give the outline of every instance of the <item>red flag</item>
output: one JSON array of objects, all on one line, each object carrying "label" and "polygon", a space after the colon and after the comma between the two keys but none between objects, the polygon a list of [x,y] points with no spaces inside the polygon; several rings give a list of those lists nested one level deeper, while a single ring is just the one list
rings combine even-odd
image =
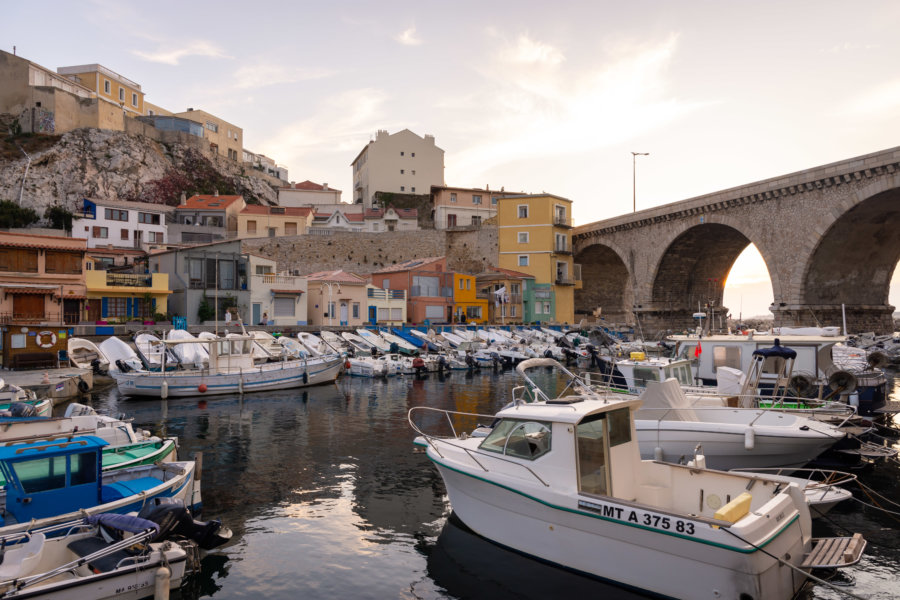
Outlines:
[{"label": "red flag", "polygon": [[696,347],[694,352],[694,356],[695,358],[699,358],[702,352],[702,348],[701,343],[698,339],[698,343]]}]

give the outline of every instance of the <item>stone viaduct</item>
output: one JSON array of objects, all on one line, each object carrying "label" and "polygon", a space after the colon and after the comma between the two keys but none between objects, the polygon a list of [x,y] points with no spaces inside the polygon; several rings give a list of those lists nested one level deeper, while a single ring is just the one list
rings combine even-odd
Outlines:
[{"label": "stone viaduct", "polygon": [[725,280],[736,258],[751,243],[756,245],[768,268],[774,300],[770,308],[778,325],[840,325],[844,304],[849,331],[891,332],[893,307],[888,302],[890,280],[900,256],[900,147],[850,159],[578,227],[572,232],[576,262],[582,265],[583,290],[576,291],[576,312],[589,312],[600,307],[606,320],[639,322],[644,332],[690,327],[699,303],[721,309]]}]

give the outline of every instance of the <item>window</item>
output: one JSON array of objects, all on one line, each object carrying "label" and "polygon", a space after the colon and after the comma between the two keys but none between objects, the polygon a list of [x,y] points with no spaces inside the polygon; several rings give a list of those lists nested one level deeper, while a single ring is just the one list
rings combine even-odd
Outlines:
[{"label": "window", "polygon": [[389,289],[390,287],[390,280],[386,278],[382,280],[382,289]]},{"label": "window", "polygon": [[120,239],[126,241],[130,239],[129,229],[121,229],[120,232]]},{"label": "window", "polygon": [[491,432],[480,445],[479,449],[525,459],[534,460],[548,453],[551,449],[551,431],[547,424],[534,421],[524,421],[509,419],[503,419],[495,426]]},{"label": "window", "polygon": [[552,314],[551,302],[543,302],[543,314]]},{"label": "window", "polygon": [[466,279],[465,281],[466,285],[465,286],[466,290],[470,290],[471,288],[471,279]]},{"label": "window", "polygon": [[132,93],[132,105],[136,107],[138,106],[138,96],[136,93]]},{"label": "window", "polygon": [[529,243],[529,232],[518,232],[518,243],[523,244],[525,244]]},{"label": "window", "polygon": [[401,192],[404,192],[405,190],[405,186],[401,186],[400,188]]},{"label": "window", "polygon": [[105,218],[108,220],[124,221],[128,221],[128,211],[124,210],[105,208]]},{"label": "window", "polygon": [[457,194],[455,193],[451,193],[450,196],[450,202],[452,203],[456,203],[457,201]]},{"label": "window", "polygon": [[104,80],[104,93],[109,94],[111,94],[111,85],[109,80]]},{"label": "window", "polygon": [[529,266],[529,256],[527,255],[519,255],[518,258],[518,266]]},{"label": "window", "polygon": [[498,203],[498,199],[496,196],[492,196],[491,199],[491,204],[493,205],[497,205]]},{"label": "window", "polygon": [[411,157],[415,157],[415,152],[412,152],[411,155]]},{"label": "window", "polygon": [[272,265],[256,265],[255,268],[256,275],[263,275],[272,273]]},{"label": "window", "polygon": [[291,317],[295,316],[295,309],[296,303],[294,297],[274,297],[273,312],[275,317]]},{"label": "window", "polygon": [[404,172],[404,169],[401,169],[400,172],[400,174],[404,174],[405,170]]},{"label": "window", "polygon": [[47,250],[45,258],[45,273],[80,274],[82,271],[82,260],[80,254]]},{"label": "window", "polygon": [[218,133],[218,125],[215,123],[208,121],[205,124],[206,129],[207,129],[213,132]]},{"label": "window", "polygon": [[427,305],[425,308],[425,317],[430,320],[441,321],[445,318],[443,305]]},{"label": "window", "polygon": [[459,289],[462,290],[464,289],[464,283],[463,279],[460,279],[459,282]]},{"label": "window", "polygon": [[480,227],[482,223],[482,217],[477,215],[471,217],[471,225],[476,227]]},{"label": "window", "polygon": [[26,494],[38,493],[66,487],[66,456],[52,457],[16,462],[11,465]]},{"label": "window", "polygon": [[482,318],[482,306],[470,306],[466,308],[466,312],[467,320],[480,319]]},{"label": "window", "polygon": [[391,308],[391,320],[399,322],[403,320],[402,312],[402,308]]},{"label": "window", "polygon": [[410,294],[412,296],[441,297],[440,278],[435,276],[413,276],[413,285]]},{"label": "window", "polygon": [[219,281],[218,279],[219,289],[235,289],[235,275],[234,262],[229,260],[219,261]]},{"label": "window", "polygon": [[633,374],[634,385],[639,388],[645,388],[648,381],[659,382],[659,374],[656,368],[639,367],[635,366]]},{"label": "window", "polygon": [[[510,315],[511,317],[515,317],[517,316],[516,305],[512,304],[513,305],[509,305],[510,311]],[[506,305],[503,305],[504,310],[506,307]]]},{"label": "window", "polygon": [[160,216],[161,215],[157,214],[138,212],[138,222],[144,224],[149,224],[160,225]]},{"label": "window", "polygon": [[388,308],[378,308],[377,313],[377,320],[383,322],[388,321],[390,312]]},{"label": "window", "polygon": [[357,319],[360,317],[360,303],[356,302],[352,304],[352,318]]},{"label": "window", "polygon": [[480,195],[473,195],[472,198],[472,203],[475,204],[482,204],[482,196]]},{"label": "window", "polygon": [[524,218],[528,218],[528,205],[519,205],[518,208],[518,218],[522,219]]},{"label": "window", "polygon": [[605,495],[608,489],[608,474],[606,464],[606,449],[604,425],[607,416],[606,412],[585,417],[576,427],[576,442],[579,478],[579,491],[592,494]]},{"label": "window", "polygon": [[110,297],[107,299],[108,305],[107,316],[112,317],[126,317],[126,298],[120,298]]},{"label": "window", "polygon": [[558,252],[568,252],[567,236],[564,234],[555,234],[555,250]]},{"label": "window", "polygon": [[163,232],[149,232],[149,243],[164,243],[164,239]]},{"label": "window", "polygon": [[415,191],[415,187],[411,187],[411,192],[414,193],[415,193],[416,189]]},{"label": "window", "polygon": [[125,92],[124,88],[120,87],[119,90],[119,98],[120,102],[124,102],[125,100]]},{"label": "window", "polygon": [[404,156],[404,151],[400,151],[400,156]]},{"label": "window", "polygon": [[37,273],[38,250],[34,249],[13,249],[0,249],[0,271],[15,272],[24,272]]},{"label": "window", "polygon": [[247,232],[251,234],[255,234],[257,231],[257,222],[254,220],[249,220],[247,223]]},{"label": "window", "polygon": [[510,286],[510,293],[514,295],[520,294],[521,293],[520,284],[516,283],[511,283]]},{"label": "window", "polygon": [[93,228],[92,237],[100,239],[108,239],[108,228],[95,226]]},{"label": "window", "polygon": [[714,365],[713,370],[716,371],[718,367],[722,366],[741,369],[741,348],[738,346],[714,346],[713,351]]},{"label": "window", "polygon": [[289,222],[285,224],[285,235],[292,236],[297,235],[298,231],[298,226],[296,222]]}]

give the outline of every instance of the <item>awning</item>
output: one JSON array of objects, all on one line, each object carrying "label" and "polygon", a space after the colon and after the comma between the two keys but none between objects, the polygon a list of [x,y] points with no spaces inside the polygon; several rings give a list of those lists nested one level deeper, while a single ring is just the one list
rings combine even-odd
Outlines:
[{"label": "awning", "polygon": [[60,295],[56,292],[54,295],[62,299],[68,299],[83,300],[87,299],[87,295],[70,294],[66,294]]},{"label": "awning", "polygon": [[17,288],[2,288],[3,292],[10,294],[22,294],[45,295],[58,293],[58,288],[33,288],[19,287]]},{"label": "awning", "polygon": [[304,293],[304,291],[302,290],[296,290],[276,289],[272,289],[271,292],[275,294],[295,294],[299,295]]}]

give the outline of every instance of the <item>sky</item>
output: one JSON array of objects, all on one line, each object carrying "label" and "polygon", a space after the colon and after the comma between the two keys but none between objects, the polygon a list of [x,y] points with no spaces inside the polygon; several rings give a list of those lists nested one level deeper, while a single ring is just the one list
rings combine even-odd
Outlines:
[{"label": "sky", "polygon": [[[572,199],[575,222],[581,224],[647,208],[896,146],[900,141],[900,2],[875,0],[859,5],[831,1],[591,2],[426,2],[231,2],[138,2],[102,0],[43,2],[38,15],[30,3],[1,0],[0,47],[49,68],[97,62],[142,85],[146,100],[177,113],[191,107],[208,111],[244,129],[244,146],[288,167],[290,180],[323,182],[342,190],[345,202],[352,198],[351,161],[379,129],[432,134],[445,153],[445,178],[448,185],[551,193]],[[764,263],[752,247],[738,260],[727,282],[725,303],[736,315],[766,314],[773,295]],[[900,279],[892,287],[891,302],[900,305]],[[638,158],[634,174],[631,152],[649,152]]]}]

